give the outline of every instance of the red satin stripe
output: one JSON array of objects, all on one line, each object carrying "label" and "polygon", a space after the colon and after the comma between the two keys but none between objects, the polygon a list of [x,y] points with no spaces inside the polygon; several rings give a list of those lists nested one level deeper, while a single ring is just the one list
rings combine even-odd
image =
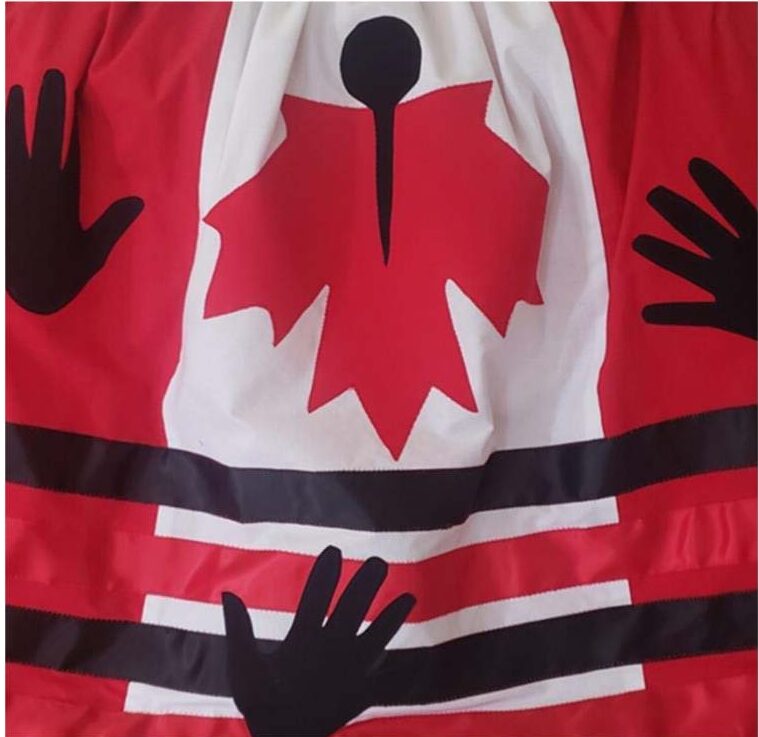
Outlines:
[{"label": "red satin stripe", "polygon": [[745,591],[755,589],[757,584],[755,562],[747,562],[737,565],[728,565],[711,568],[702,568],[688,571],[680,570],[658,575],[629,578],[633,602],[642,603],[665,599],[680,599],[714,595],[731,591]]},{"label": "red satin stripe", "polygon": [[[373,720],[348,727],[339,732],[340,737],[399,737],[423,734],[444,737],[502,737],[507,734],[528,737],[722,737],[752,737],[755,733],[755,652],[749,651],[645,664],[646,691],[564,705],[506,713],[456,714]],[[10,691],[7,709],[7,734],[11,737],[27,737],[31,734],[59,737],[75,734],[81,737],[142,737],[149,734],[170,734],[174,737],[248,737],[242,720],[127,714],[120,712],[125,692],[125,683],[52,671],[28,666],[8,665],[7,674]]]},{"label": "red satin stripe", "polygon": [[645,487],[635,491],[618,496],[617,501],[620,520],[626,520],[658,514],[677,509],[703,504],[747,498],[756,496],[756,468],[752,467],[684,477]]},{"label": "red satin stripe", "polygon": [[99,497],[49,491],[7,482],[6,487],[6,517],[33,521],[42,518],[53,518],[63,526],[70,524],[92,524],[104,529],[134,532],[151,535],[155,528],[158,505],[124,501],[117,501]]},{"label": "red satin stripe", "polygon": [[729,678],[745,674],[756,676],[757,654],[755,650],[746,650],[733,653],[698,656],[646,663],[644,667],[646,687],[650,689],[659,689],[669,686],[673,683],[680,685],[700,682],[705,680]]},{"label": "red satin stripe", "polygon": [[61,583],[49,584],[7,575],[6,580],[6,602],[11,605],[60,613],[80,617],[121,621],[141,621],[144,602],[144,593],[120,586],[111,589],[88,582],[84,578],[80,584],[67,584]]},{"label": "red satin stripe", "polygon": [[[6,663],[6,682],[9,693],[37,699],[41,702],[57,703],[61,705],[74,704],[85,705],[94,712],[123,711],[128,685],[127,681],[57,671],[36,666],[13,663]],[[34,734],[48,734],[44,730]]]},{"label": "red satin stripe", "polygon": [[127,682],[53,671],[37,667],[9,663],[6,667],[7,686],[6,733],[9,737],[29,737],[33,735],[52,737],[142,737],[148,735],[170,735],[174,737],[250,737],[242,719],[219,719],[184,716],[163,716],[123,713]]},{"label": "red satin stripe", "polygon": [[[419,621],[479,603],[563,587],[618,578],[629,578],[644,601],[658,584],[646,584],[648,578],[689,572],[688,595],[703,595],[732,590],[730,577],[712,576],[713,569],[748,565],[755,561],[755,499],[745,499],[679,510],[593,529],[557,531],[465,548],[421,563],[393,566],[369,616],[404,591],[414,591],[419,601],[410,618]],[[245,551],[130,532],[112,531],[105,525],[103,500],[97,500],[92,516],[87,515],[87,499],[82,498],[75,518],[42,514],[47,500],[25,507],[26,521],[9,518],[7,528],[9,597],[14,597],[13,578],[50,585],[50,608],[54,607],[53,587],[86,585],[93,591],[150,593],[217,602],[223,590],[235,590],[250,606],[293,611],[313,560],[311,556]],[[57,496],[53,493],[10,487],[8,497],[27,494]],[[343,565],[342,587],[359,565],[350,560]],[[75,597],[66,595],[60,605],[75,606]],[[677,595],[660,587],[660,594],[669,598]],[[478,571],[476,578],[467,575],[472,569]],[[701,590],[698,571],[704,571]]]}]

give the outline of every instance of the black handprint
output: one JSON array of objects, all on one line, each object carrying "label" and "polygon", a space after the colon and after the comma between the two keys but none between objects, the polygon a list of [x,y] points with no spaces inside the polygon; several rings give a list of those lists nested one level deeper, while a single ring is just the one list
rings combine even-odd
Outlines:
[{"label": "black handprint", "polygon": [[704,194],[735,231],[729,230],[687,199],[664,187],[657,187],[648,194],[648,202],[677,230],[708,256],[702,256],[650,235],[642,235],[635,239],[633,246],[636,251],[654,263],[711,293],[715,301],[702,302],[653,304],[643,308],[643,318],[651,324],[709,326],[722,329],[754,339],[758,338],[758,317],[756,268],[758,254],[756,208],[739,188],[715,166],[704,160],[696,158],[690,161],[689,172]]},{"label": "black handprint", "polygon": [[387,572],[387,564],[377,557],[367,560],[348,584],[326,624],[324,622],[341,571],[341,555],[338,549],[329,546],[319,556],[309,576],[290,630],[284,641],[272,650],[256,640],[249,615],[242,601],[231,593],[223,593],[223,602],[228,652],[228,673],[235,702],[254,737],[327,737],[370,706],[375,679],[387,645],[408,615],[416,600],[409,594],[401,595],[388,605],[361,635],[357,632]]},{"label": "black handprint", "polygon": [[60,70],[49,70],[45,74],[39,96],[31,154],[27,149],[24,116],[24,93],[20,86],[11,87],[7,101],[6,122],[7,291],[18,304],[33,313],[50,314],[69,304],[104,264],[112,248],[143,209],[143,201],[136,197],[127,197],[112,204],[90,228],[83,230],[79,217],[80,182],[80,155],[76,110],[67,161],[61,166],[65,112],[65,80]]}]

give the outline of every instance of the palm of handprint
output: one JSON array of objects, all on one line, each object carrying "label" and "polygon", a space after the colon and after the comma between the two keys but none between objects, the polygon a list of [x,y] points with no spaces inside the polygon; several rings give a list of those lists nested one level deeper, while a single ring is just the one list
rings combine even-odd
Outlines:
[{"label": "palm of handprint", "polygon": [[103,265],[115,244],[143,209],[143,201],[136,197],[126,197],[112,204],[91,227],[83,229],[79,216],[80,194],[80,153],[76,110],[67,159],[61,167],[65,113],[65,81],[60,71],[50,70],[45,74],[40,91],[31,151],[27,148],[24,115],[24,91],[19,85],[10,89],[7,103],[6,118],[7,288],[12,298],[25,309],[38,314],[52,314],[73,300]]},{"label": "palm of handprint", "polygon": [[230,592],[223,595],[228,653],[228,673],[234,699],[254,737],[327,737],[371,705],[374,686],[386,646],[396,633],[416,601],[410,594],[403,594],[390,603],[360,636],[358,630],[387,573],[387,564],[377,557],[367,560],[348,584],[328,620],[324,622],[341,571],[341,554],[337,548],[327,547],[313,566],[288,635],[273,651],[268,651],[256,640],[250,618],[243,602]]},{"label": "palm of handprint", "polygon": [[633,246],[636,251],[657,265],[685,279],[713,295],[713,301],[653,304],[643,308],[643,318],[650,323],[664,325],[710,326],[754,339],[758,338],[756,269],[758,256],[756,208],[739,188],[715,166],[702,159],[695,158],[690,161],[689,171],[695,182],[732,229],[725,227],[697,206],[680,195],[664,187],[657,187],[648,194],[648,201],[659,214],[703,252],[703,256],[651,235],[642,235],[635,239]]}]

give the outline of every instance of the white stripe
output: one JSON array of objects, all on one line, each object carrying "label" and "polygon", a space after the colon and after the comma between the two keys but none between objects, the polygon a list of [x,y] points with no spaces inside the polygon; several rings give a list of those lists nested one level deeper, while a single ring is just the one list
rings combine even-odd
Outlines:
[{"label": "white stripe", "polygon": [[[440,703],[393,707],[371,707],[353,721],[360,721],[381,717],[459,712],[494,711],[514,711],[551,706],[643,690],[645,686],[642,665],[628,665],[546,680],[476,696]],[[206,696],[132,682],[128,686],[124,710],[130,713],[155,714],[176,714],[211,717],[241,717],[231,698]]]},{"label": "white stripe", "polygon": [[514,711],[551,706],[642,690],[646,687],[642,665],[636,664],[605,669],[540,681],[494,692],[435,704],[391,707],[372,707],[361,714],[355,721],[384,717],[441,713],[489,711]]},{"label": "white stripe", "polygon": [[[387,649],[398,649],[430,646],[468,635],[520,624],[605,608],[631,604],[630,588],[626,579],[553,590],[537,594],[501,600],[468,607],[424,621],[404,624],[390,643]],[[220,635],[224,634],[223,614],[221,605],[150,594],[146,597],[141,620],[146,623]],[[256,636],[268,640],[284,640],[294,618],[292,613],[272,610],[250,609]],[[369,623],[363,622],[364,629]]]},{"label": "white stripe", "polygon": [[414,563],[467,546],[554,530],[585,528],[617,523],[619,518],[615,496],[589,501],[551,505],[540,505],[480,512],[470,515],[463,524],[440,530],[401,532],[378,532],[282,523],[241,523],[205,513],[163,506],[159,508],[155,530],[155,535],[260,551],[277,551],[316,556],[328,545],[338,546],[346,559],[362,560],[376,555],[391,563]]},{"label": "white stripe", "polygon": [[129,682],[124,707],[124,712],[133,713],[162,715],[166,714],[199,716],[206,717],[237,718],[242,717],[231,698],[205,695],[181,691],[149,685],[137,682]]}]

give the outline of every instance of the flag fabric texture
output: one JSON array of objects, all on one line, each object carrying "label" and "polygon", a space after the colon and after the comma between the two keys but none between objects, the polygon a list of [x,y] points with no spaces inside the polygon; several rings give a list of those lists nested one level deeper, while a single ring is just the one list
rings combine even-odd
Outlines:
[{"label": "flag fabric texture", "polygon": [[295,736],[749,737],[756,734],[756,6],[750,3],[11,3],[7,5],[6,143],[7,373],[7,732],[18,737],[288,737]]}]

